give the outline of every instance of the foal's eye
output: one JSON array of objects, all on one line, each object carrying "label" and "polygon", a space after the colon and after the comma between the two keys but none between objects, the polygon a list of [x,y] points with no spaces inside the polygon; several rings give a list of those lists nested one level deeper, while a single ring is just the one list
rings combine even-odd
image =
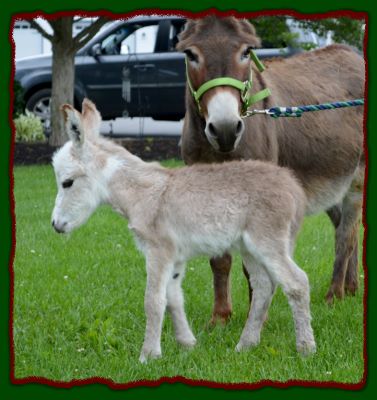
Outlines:
[{"label": "foal's eye", "polygon": [[79,133],[79,129],[77,124],[76,123],[72,123],[71,127],[72,129],[75,133]]},{"label": "foal's eye", "polygon": [[198,56],[189,49],[185,49],[187,50],[184,50],[184,52],[189,60],[190,61],[194,62],[198,62]]},{"label": "foal's eye", "polygon": [[68,188],[72,186],[74,181],[73,179],[69,179],[65,180],[62,184],[62,186],[65,190],[65,188]]},{"label": "foal's eye", "polygon": [[250,57],[250,52],[254,49],[252,48],[254,47],[250,46],[248,47],[242,52],[241,57],[242,60],[247,59]]}]

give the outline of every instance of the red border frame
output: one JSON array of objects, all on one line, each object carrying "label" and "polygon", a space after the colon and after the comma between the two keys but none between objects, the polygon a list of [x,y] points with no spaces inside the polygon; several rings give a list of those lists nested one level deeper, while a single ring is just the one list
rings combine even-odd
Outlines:
[{"label": "red border frame", "polygon": [[[368,13],[343,10],[321,13],[300,13],[289,9],[269,10],[254,12],[240,12],[233,10],[222,12],[212,8],[205,11],[195,13],[187,11],[152,9],[141,10],[119,14],[103,10],[93,12],[79,10],[47,14],[41,11],[16,14],[12,16],[9,34],[9,39],[12,49],[12,67],[9,87],[10,95],[9,121],[12,131],[12,137],[10,147],[9,173],[10,181],[10,202],[12,225],[12,245],[9,265],[10,281],[10,310],[9,317],[10,361],[10,379],[13,384],[22,385],[30,383],[37,383],[59,388],[69,388],[97,383],[106,385],[110,388],[119,390],[142,386],[147,387],[157,387],[164,383],[182,383],[194,386],[239,390],[244,389],[258,389],[266,387],[285,388],[294,386],[303,387],[337,388],[351,390],[359,390],[365,387],[368,371],[367,334],[367,305],[368,283],[368,269],[366,263],[366,241],[368,230],[366,219],[366,208],[365,203],[368,172],[367,125],[368,95],[368,66],[367,51],[369,20]],[[15,255],[16,239],[16,228],[13,167],[15,139],[15,129],[12,117],[14,96],[13,87],[15,68],[15,44],[13,38],[15,20],[42,17],[49,20],[65,16],[80,15],[86,17],[105,16],[111,19],[128,19],[141,14],[146,15],[177,15],[190,18],[200,18],[211,14],[219,17],[232,16],[239,18],[252,18],[260,16],[287,15],[299,19],[317,19],[346,17],[365,20],[365,30],[363,51],[365,64],[365,91],[364,95],[365,101],[363,125],[364,141],[363,145],[365,154],[365,172],[362,221],[364,229],[363,250],[362,260],[364,271],[364,295],[363,299],[364,311],[363,315],[364,337],[363,355],[364,359],[364,373],[360,382],[352,384],[330,381],[323,382],[319,381],[291,380],[284,382],[265,380],[255,383],[218,383],[206,380],[195,380],[186,378],[182,376],[168,377],[162,377],[157,380],[143,380],[126,383],[116,383],[107,378],[95,377],[79,380],[75,379],[68,382],[64,382],[33,376],[26,378],[15,378],[14,373],[15,360],[13,334],[14,282],[13,264]]]}]

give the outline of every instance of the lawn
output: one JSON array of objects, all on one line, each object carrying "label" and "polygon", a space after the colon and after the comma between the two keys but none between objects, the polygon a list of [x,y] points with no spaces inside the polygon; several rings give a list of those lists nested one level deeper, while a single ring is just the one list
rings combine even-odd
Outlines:
[{"label": "lawn", "polygon": [[[185,350],[175,343],[170,317],[165,319],[162,337],[163,358],[142,365],[137,361],[143,340],[145,319],[143,301],[146,277],[143,256],[137,251],[125,221],[108,207],[101,207],[86,225],[67,236],[54,233],[50,221],[56,190],[53,172],[51,166],[14,167],[16,216],[16,253],[14,263],[14,320],[15,378],[35,376],[61,381],[99,376],[121,383],[179,375],[187,378],[229,383],[252,383],[267,379],[284,382],[291,379],[358,383],[363,375],[363,286],[355,297],[349,297],[329,307],[323,301],[331,278],[334,253],[333,229],[326,215],[306,218],[298,239],[295,256],[297,263],[308,273],[311,285],[311,305],[314,331],[317,343],[317,354],[304,359],[296,353],[292,315],[285,297],[279,289],[270,308],[269,317],[263,329],[260,346],[249,351],[238,353],[234,350],[244,325],[248,309],[247,284],[242,272],[240,258],[236,256],[232,273],[233,317],[227,326],[208,327],[213,301],[212,276],[207,259],[199,258],[189,262],[184,287],[187,315],[198,341],[194,350]],[[360,268],[360,277],[363,282],[363,272]],[[169,166],[175,166],[176,162],[168,162]]]}]

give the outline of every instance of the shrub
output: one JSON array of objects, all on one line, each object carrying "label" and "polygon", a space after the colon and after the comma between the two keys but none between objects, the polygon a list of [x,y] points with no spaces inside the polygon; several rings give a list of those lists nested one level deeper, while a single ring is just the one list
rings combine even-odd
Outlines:
[{"label": "shrub", "polygon": [[23,88],[17,80],[14,81],[13,91],[14,95],[13,108],[13,118],[16,118],[23,113],[24,109],[25,109],[24,92]]},{"label": "shrub", "polygon": [[40,118],[36,116],[32,113],[26,109],[25,114],[19,115],[14,121],[16,132],[16,142],[36,142],[45,140],[45,136],[43,130],[43,126]]}]

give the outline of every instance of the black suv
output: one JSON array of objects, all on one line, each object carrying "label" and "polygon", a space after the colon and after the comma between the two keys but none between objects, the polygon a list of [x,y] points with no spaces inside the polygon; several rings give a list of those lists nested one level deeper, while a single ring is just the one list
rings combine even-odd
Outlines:
[{"label": "black suv", "polygon": [[[157,120],[179,120],[183,118],[185,111],[184,101],[185,75],[184,55],[176,51],[177,36],[186,21],[183,17],[139,16],[134,18],[111,22],[80,50],[75,57],[75,87],[74,94],[77,107],[85,96],[95,102],[104,119],[112,119],[123,116],[136,117],[151,117]],[[41,118],[48,133],[50,125],[49,108],[51,92],[52,68],[52,55],[43,55],[21,59],[16,62],[15,79],[19,81],[25,92],[26,107]],[[262,49],[256,51],[260,59],[278,56],[288,56],[296,52],[293,48],[273,49]]]}]

